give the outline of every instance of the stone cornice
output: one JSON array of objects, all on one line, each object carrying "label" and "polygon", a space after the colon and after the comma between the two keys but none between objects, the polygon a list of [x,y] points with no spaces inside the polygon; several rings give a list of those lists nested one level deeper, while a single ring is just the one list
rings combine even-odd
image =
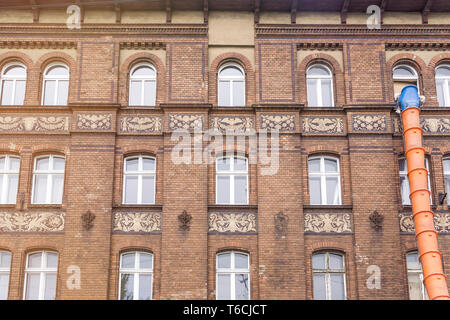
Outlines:
[{"label": "stone cornice", "polygon": [[418,51],[418,50],[422,51],[427,50],[427,51],[436,50],[449,50],[450,46],[450,43],[426,43],[422,42],[418,43],[394,43],[388,42],[390,43],[386,43],[386,50],[407,50],[405,51],[411,50]]},{"label": "stone cornice", "polygon": [[40,41],[18,40],[14,40],[8,41],[0,41],[0,48],[15,49],[69,49],[77,47],[77,43],[72,41]]}]

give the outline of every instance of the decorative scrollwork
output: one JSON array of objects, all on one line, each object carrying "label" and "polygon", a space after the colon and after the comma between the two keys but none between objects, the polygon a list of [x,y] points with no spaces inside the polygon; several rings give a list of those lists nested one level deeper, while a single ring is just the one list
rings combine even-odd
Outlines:
[{"label": "decorative scrollwork", "polygon": [[156,212],[115,212],[113,231],[124,232],[141,232],[145,233],[160,232],[161,230],[161,214]]},{"label": "decorative scrollwork", "polygon": [[64,230],[65,220],[65,212],[0,212],[0,232],[60,232]]},{"label": "decorative scrollwork", "polygon": [[209,232],[226,233],[256,233],[257,229],[256,224],[256,213],[218,213],[214,212],[209,214]]},{"label": "decorative scrollwork", "polygon": [[318,233],[352,233],[351,219],[351,215],[348,213],[341,213],[331,214],[325,213],[327,214],[305,214],[305,232]]},{"label": "decorative scrollwork", "polygon": [[179,215],[178,218],[180,224],[179,227],[181,230],[186,231],[190,229],[190,225],[192,218],[192,216],[185,210],[183,210],[182,214]]},{"label": "decorative scrollwork", "polygon": [[384,216],[377,211],[373,211],[369,216],[369,219],[373,228],[378,231],[378,230],[382,228],[382,223],[384,219]]},{"label": "decorative scrollwork", "polygon": [[303,117],[303,125],[302,129],[303,133],[312,134],[340,134],[344,133],[344,117]]}]

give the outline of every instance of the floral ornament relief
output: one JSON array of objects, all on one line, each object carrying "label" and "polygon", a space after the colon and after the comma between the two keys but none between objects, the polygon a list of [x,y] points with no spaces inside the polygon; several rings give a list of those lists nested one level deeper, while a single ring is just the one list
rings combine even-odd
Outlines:
[{"label": "floral ornament relief", "polygon": [[228,233],[256,233],[256,214],[252,213],[214,213],[209,213],[209,232]]},{"label": "floral ornament relief", "polygon": [[303,117],[303,124],[302,129],[303,133],[329,134],[337,134],[344,133],[344,121],[343,117]]},{"label": "floral ornament relief", "polygon": [[296,117],[292,114],[261,114],[260,125],[261,129],[277,130],[282,132],[285,131],[296,131],[295,121]]},{"label": "floral ornament relief", "polygon": [[0,232],[59,232],[64,230],[65,220],[65,212],[25,212],[27,213],[19,212],[0,212]]},{"label": "floral ornament relief", "polygon": [[203,128],[203,115],[199,114],[194,115],[190,114],[169,114],[169,129],[172,130],[180,129],[187,130],[192,130],[197,129],[202,130]]},{"label": "floral ornament relief", "polygon": [[9,116],[0,117],[0,132],[61,132],[69,130],[69,116],[45,116],[35,117]]},{"label": "floral ornament relief", "polygon": [[287,234],[287,229],[288,225],[289,217],[286,215],[281,211],[279,213],[274,216],[274,217],[275,228],[276,234],[283,236]]},{"label": "floral ornament relief", "polygon": [[352,115],[352,126],[354,131],[386,131],[387,129],[387,125],[386,116],[384,115]]},{"label": "floral ornament relief", "polygon": [[450,134],[450,118],[438,117],[422,117],[421,120],[421,126],[424,131],[424,133],[433,134]]},{"label": "floral ornament relief", "polygon": [[82,223],[83,229],[88,231],[89,230],[93,227],[93,221],[94,221],[96,217],[89,209],[86,213],[81,216]]},{"label": "floral ornament relief", "polygon": [[128,232],[142,232],[146,233],[157,232],[161,231],[161,213],[145,212],[115,212],[113,231]]},{"label": "floral ornament relief", "polygon": [[[441,233],[450,234],[450,212],[434,212],[434,225],[436,232]],[[415,233],[415,228],[413,215],[401,212],[399,215],[400,231],[406,233]]]},{"label": "floral ornament relief", "polygon": [[110,130],[112,127],[112,114],[77,114],[77,129],[84,130]]},{"label": "floral ornament relief", "polygon": [[155,116],[124,116],[120,118],[120,125],[119,130],[123,133],[162,133],[162,118]]},{"label": "floral ornament relief", "polygon": [[182,214],[178,215],[179,225],[180,230],[186,231],[190,229],[190,225],[192,218],[192,216],[185,210],[183,210]]},{"label": "floral ornament relief", "polygon": [[244,132],[253,129],[254,125],[253,117],[237,116],[229,117],[211,117],[210,122],[210,128],[220,131],[237,131]]},{"label": "floral ornament relief", "polygon": [[351,219],[351,215],[349,213],[339,214],[330,214],[305,214],[305,232],[320,233],[352,233]]}]

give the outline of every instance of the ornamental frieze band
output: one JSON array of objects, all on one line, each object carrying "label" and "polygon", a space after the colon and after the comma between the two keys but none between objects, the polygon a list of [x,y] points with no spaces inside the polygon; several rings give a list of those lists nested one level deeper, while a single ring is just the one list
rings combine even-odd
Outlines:
[{"label": "ornamental frieze band", "polygon": [[159,233],[161,230],[161,213],[155,212],[116,212],[114,215],[114,219],[113,232],[138,233]]},{"label": "ornamental frieze band", "polygon": [[[450,212],[434,212],[434,225],[436,232],[441,233],[450,234]],[[400,231],[403,233],[415,233],[414,221],[413,215],[409,213],[401,212],[400,211],[399,216]]]},{"label": "ornamental frieze band", "polygon": [[246,132],[250,130],[254,129],[254,121],[253,117],[243,116],[216,116],[210,118],[210,128],[219,131],[223,132],[227,131],[242,132]]},{"label": "ornamental frieze band", "polygon": [[304,117],[302,120],[302,132],[305,134],[344,134],[344,117],[320,117],[312,116],[310,117]]},{"label": "ornamental frieze band", "polygon": [[422,116],[421,119],[421,126],[424,132],[424,134],[446,134],[444,135],[450,134],[450,117],[438,117]]},{"label": "ornamental frieze band", "polygon": [[351,213],[317,213],[319,214],[306,213],[304,217],[304,229],[305,233],[352,233]]},{"label": "ornamental frieze band", "polygon": [[32,116],[0,116],[0,133],[6,133],[37,132],[45,132],[52,133],[67,132],[69,131],[70,117],[68,116],[38,116],[40,117]]},{"label": "ornamental frieze band", "polygon": [[364,115],[351,115],[352,122],[351,126],[353,131],[366,132],[385,132],[388,128],[387,123],[387,119],[386,115],[381,114],[373,115]]},{"label": "ornamental frieze band", "polygon": [[0,212],[0,232],[61,232],[64,230],[65,218],[65,212]]},{"label": "ornamental frieze band", "polygon": [[77,114],[76,128],[80,130],[94,130],[103,131],[112,129],[112,114],[108,113],[104,114],[85,113]]},{"label": "ornamental frieze band", "polygon": [[162,118],[158,116],[121,116],[120,119],[119,132],[122,133],[150,134],[156,134],[162,132]]},{"label": "ornamental frieze band", "polygon": [[202,130],[203,128],[204,120],[204,116],[201,114],[169,114],[169,119],[168,126],[170,130],[175,130],[179,129],[186,130],[195,130],[193,129]]},{"label": "ornamental frieze band", "polygon": [[257,232],[256,217],[256,213],[209,213],[209,226],[208,233],[218,233],[253,234]]},{"label": "ornamental frieze band", "polygon": [[277,130],[281,132],[287,132],[296,130],[296,123],[295,125],[296,116],[293,114],[261,114],[260,119],[260,128],[268,130]]}]

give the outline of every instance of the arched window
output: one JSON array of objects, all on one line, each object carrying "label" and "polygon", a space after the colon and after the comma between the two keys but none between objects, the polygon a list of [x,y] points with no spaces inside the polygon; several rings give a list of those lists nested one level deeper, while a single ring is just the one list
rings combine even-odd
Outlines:
[{"label": "arched window", "polygon": [[332,252],[322,252],[313,254],[312,258],[313,278],[313,292],[315,300],[346,300],[346,294],[345,271],[344,256],[338,253]]},{"label": "arched window", "polygon": [[58,253],[47,251],[29,253],[27,256],[25,271],[24,300],[54,300],[56,295],[57,274],[58,262]]},{"label": "arched window", "polygon": [[245,74],[243,69],[239,65],[230,63],[232,64],[226,64],[219,69],[218,76],[218,106],[246,106],[245,91]]},{"label": "arched window", "polygon": [[128,252],[121,254],[120,261],[119,290],[119,300],[151,300],[152,298],[153,263],[153,255],[149,252]]},{"label": "arched window", "polygon": [[447,203],[450,207],[450,157],[446,158],[444,158],[443,163],[444,175],[445,187],[445,191],[447,194]]},{"label": "arched window", "polygon": [[438,99],[440,107],[441,106],[450,106],[450,66],[444,65],[443,65],[436,68],[435,75],[437,94]]},{"label": "arched window", "polygon": [[216,204],[248,204],[248,165],[247,158],[235,156],[233,157],[227,157],[217,158],[216,165]]},{"label": "arched window", "polygon": [[0,155],[0,204],[15,204],[17,195],[18,187],[20,164],[20,158],[14,156],[6,155]]},{"label": "arched window", "polygon": [[216,300],[250,300],[250,278],[249,255],[241,252],[232,251],[216,254]]},{"label": "arched window", "polygon": [[27,75],[25,66],[16,63],[12,63],[5,66],[1,73],[1,105],[23,105],[25,96],[26,84],[26,79]]},{"label": "arched window", "polygon": [[32,203],[35,204],[61,204],[62,201],[64,182],[65,159],[63,156],[51,155],[36,157],[34,164],[33,180]]},{"label": "arched window", "polygon": [[419,256],[417,250],[406,254],[406,260],[408,276],[408,282],[409,294],[410,300],[428,300],[429,298],[427,292],[423,283],[423,275],[422,266],[419,260]]},{"label": "arched window", "polygon": [[314,65],[307,69],[306,78],[307,76],[307,88],[308,106],[313,107],[330,107],[334,106],[333,91],[333,78],[332,73],[329,68],[323,65]]},{"label": "arched window", "polygon": [[10,273],[11,257],[11,253],[9,252],[4,251],[0,251],[0,300],[7,300],[8,296],[9,280]]},{"label": "arched window", "polygon": [[66,65],[60,64],[51,64],[46,68],[44,72],[43,86],[42,105],[67,105],[68,98],[69,84],[69,69]]},{"label": "arched window", "polygon": [[[402,203],[404,205],[411,205],[410,194],[410,189],[408,175],[408,171],[407,162],[405,158],[400,158],[398,162],[399,164],[399,169],[400,183]],[[432,205],[432,196],[431,192],[432,192],[431,186],[430,175],[429,162],[428,158],[425,158],[425,168],[427,169],[428,173],[428,190],[430,190],[430,202]]]},{"label": "arched window", "polygon": [[156,102],[156,72],[155,68],[151,65],[147,64],[138,64],[132,68],[130,74],[129,97],[129,106],[155,106]]},{"label": "arched window", "polygon": [[415,69],[407,65],[397,65],[393,70],[394,93],[395,98],[400,95],[403,88],[409,85],[415,85],[419,89],[418,75]]},{"label": "arched window", "polygon": [[309,179],[310,204],[315,205],[341,205],[340,175],[339,166],[339,161],[337,158],[325,156],[320,156],[318,157],[310,157],[308,161]]},{"label": "arched window", "polygon": [[124,162],[123,203],[126,204],[155,204],[155,198],[156,158],[140,155],[136,156],[127,157]]}]

